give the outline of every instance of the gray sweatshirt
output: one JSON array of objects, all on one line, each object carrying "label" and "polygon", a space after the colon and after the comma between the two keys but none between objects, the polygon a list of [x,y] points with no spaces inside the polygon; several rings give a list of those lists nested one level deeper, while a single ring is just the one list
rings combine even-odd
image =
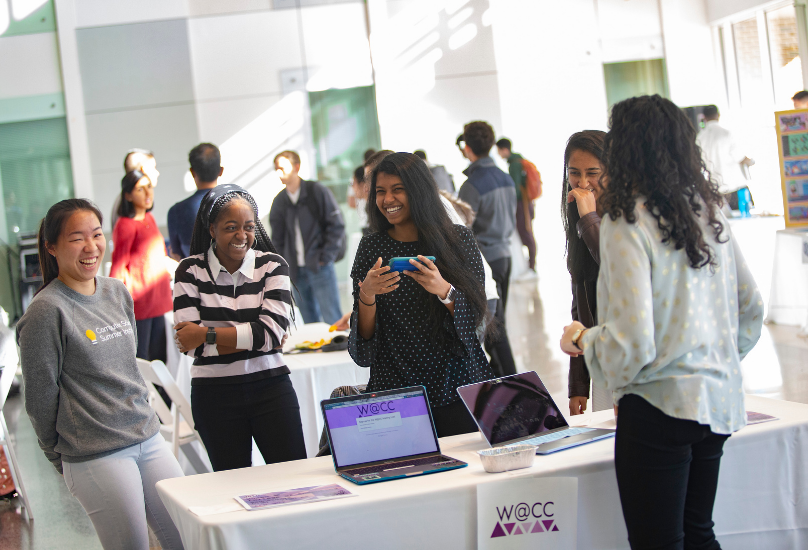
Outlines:
[{"label": "gray sweatshirt", "polygon": [[141,443],[155,435],[159,429],[159,422],[148,401],[148,391],[136,363],[136,345],[137,339],[132,298],[121,281],[105,277],[96,277],[96,292],[91,296],[85,296],[73,290],[57,279],[38,293],[17,325],[17,339],[21,352],[21,361],[25,390],[25,406],[45,455],[61,474],[63,462],[80,462],[102,457],[126,447]]}]

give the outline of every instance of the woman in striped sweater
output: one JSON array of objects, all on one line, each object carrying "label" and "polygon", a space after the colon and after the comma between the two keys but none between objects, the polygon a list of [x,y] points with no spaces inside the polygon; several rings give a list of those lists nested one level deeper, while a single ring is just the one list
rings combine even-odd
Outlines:
[{"label": "woman in striped sweater", "polygon": [[253,437],[267,464],[306,458],[298,401],[281,350],[292,317],[291,286],[287,263],[276,251],[259,220],[257,207],[252,196],[237,185],[222,185],[211,190],[204,198],[197,214],[190,250],[191,256],[183,260],[176,270],[174,296],[176,342],[181,352],[193,357],[191,403],[194,420],[215,471],[251,466],[251,441]]}]

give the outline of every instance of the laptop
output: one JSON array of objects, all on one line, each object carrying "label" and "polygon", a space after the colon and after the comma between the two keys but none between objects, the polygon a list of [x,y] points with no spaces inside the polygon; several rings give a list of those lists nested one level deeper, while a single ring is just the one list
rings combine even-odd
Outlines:
[{"label": "laptop", "polygon": [[457,391],[490,446],[497,447],[518,444],[537,445],[536,454],[544,455],[614,436],[616,430],[581,427],[570,427],[537,374],[532,371],[459,387]]},{"label": "laptop", "polygon": [[441,454],[438,439],[424,386],[415,386],[406,388],[367,393],[359,395],[323,400],[321,404],[325,426],[337,474],[352,482],[360,485],[429,474],[466,467],[467,463]]}]

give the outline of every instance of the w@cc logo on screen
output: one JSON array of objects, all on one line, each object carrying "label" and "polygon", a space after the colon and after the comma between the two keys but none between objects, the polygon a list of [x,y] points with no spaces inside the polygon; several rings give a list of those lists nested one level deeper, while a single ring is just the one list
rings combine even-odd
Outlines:
[{"label": "w@cc logo on screen", "polygon": [[555,532],[559,531],[554,515],[554,504],[551,500],[547,502],[521,503],[496,508],[499,519],[492,532],[491,538],[515,535]]},{"label": "w@cc logo on screen", "polygon": [[387,401],[385,402],[376,402],[364,405],[360,405],[357,407],[359,411],[359,416],[363,417],[387,413],[396,412],[394,401]]}]

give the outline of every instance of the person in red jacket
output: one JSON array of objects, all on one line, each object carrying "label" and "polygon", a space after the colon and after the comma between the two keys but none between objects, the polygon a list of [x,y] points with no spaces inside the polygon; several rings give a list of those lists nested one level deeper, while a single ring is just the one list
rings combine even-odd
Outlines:
[{"label": "person in red jacket", "polygon": [[119,217],[113,229],[113,242],[112,265],[110,275],[123,281],[133,298],[137,332],[137,358],[166,361],[166,331],[164,314],[173,310],[173,300],[169,274],[166,268],[166,251],[164,239],[151,212],[154,205],[153,183],[142,171],[136,169],[127,173],[121,181],[121,198],[118,211]]}]

